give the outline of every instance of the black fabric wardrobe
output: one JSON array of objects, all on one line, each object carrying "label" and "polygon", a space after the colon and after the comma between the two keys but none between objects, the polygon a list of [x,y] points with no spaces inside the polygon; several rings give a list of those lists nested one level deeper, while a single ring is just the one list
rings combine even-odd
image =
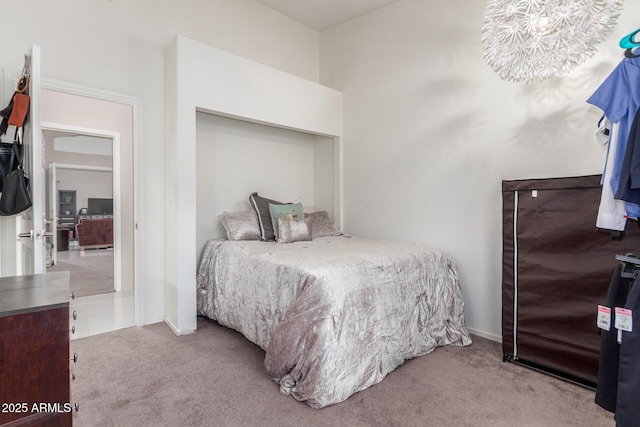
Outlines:
[{"label": "black fabric wardrobe", "polygon": [[612,236],[611,232],[597,229],[595,223],[601,194],[600,175],[576,177],[503,181],[503,277],[502,290],[503,346],[504,360],[530,366],[584,385],[595,387],[597,380],[600,343],[600,331],[597,327],[597,306],[605,301],[612,273],[618,264],[615,255],[640,252],[640,229],[636,221],[629,221],[625,232],[620,236]]}]

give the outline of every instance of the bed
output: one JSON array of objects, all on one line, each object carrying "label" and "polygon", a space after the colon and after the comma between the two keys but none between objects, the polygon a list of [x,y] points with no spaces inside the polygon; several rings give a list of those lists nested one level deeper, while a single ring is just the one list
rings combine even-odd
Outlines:
[{"label": "bed", "polygon": [[280,391],[317,409],[343,401],[353,394],[377,383],[407,359],[426,354],[443,345],[469,345],[471,340],[464,322],[463,302],[455,263],[447,253],[426,245],[369,239],[341,235],[283,244],[258,240],[238,241],[213,239],[207,242],[197,274],[197,301],[198,313],[236,330],[265,351],[265,368],[269,377],[280,384]]}]

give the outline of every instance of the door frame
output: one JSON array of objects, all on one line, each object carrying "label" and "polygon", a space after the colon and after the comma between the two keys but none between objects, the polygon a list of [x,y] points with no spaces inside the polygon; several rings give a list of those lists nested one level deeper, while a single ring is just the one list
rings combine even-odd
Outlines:
[{"label": "door frame", "polygon": [[49,90],[131,106],[132,110],[132,120],[133,130],[132,134],[133,154],[133,168],[134,220],[134,278],[135,320],[136,326],[143,326],[145,322],[144,299],[145,291],[143,278],[144,254],[142,247],[144,240],[144,222],[140,220],[144,217],[144,168],[142,140],[142,112],[143,104],[141,98],[72,83],[42,77],[41,88]]},{"label": "door frame", "polygon": [[[122,291],[122,226],[121,179],[120,175],[121,171],[120,158],[120,132],[88,128],[70,125],[46,122],[41,122],[41,128],[42,132],[50,131],[72,133],[78,135],[106,138],[112,140],[112,168],[108,168],[89,166],[55,163],[55,169],[80,170],[107,171],[112,172],[112,179],[114,207],[113,217],[114,217],[113,239],[114,257],[114,292]],[[134,293],[135,291],[135,276],[134,278]],[[137,271],[134,264],[134,272]]]}]

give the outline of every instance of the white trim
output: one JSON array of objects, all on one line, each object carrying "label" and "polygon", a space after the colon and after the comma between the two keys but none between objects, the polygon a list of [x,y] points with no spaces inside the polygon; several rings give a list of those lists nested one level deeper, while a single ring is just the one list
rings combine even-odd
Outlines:
[{"label": "white trim", "polygon": [[141,99],[137,97],[132,96],[108,91],[97,88],[82,85],[48,78],[41,78],[41,88],[70,94],[113,102],[136,106],[137,108],[141,108]]},{"label": "white trim", "polygon": [[333,138],[334,152],[333,164],[334,168],[334,207],[333,211],[334,219],[334,223],[338,224],[339,230],[344,230],[344,205],[343,201],[344,197],[343,186],[344,186],[343,173],[343,138],[338,136]]},{"label": "white trim", "polygon": [[120,138],[120,133],[115,131],[106,130],[90,128],[79,126],[65,124],[61,124],[48,122],[42,122],[41,125],[42,130],[65,132],[80,134],[90,136],[100,137],[105,138],[112,139],[116,137]]},{"label": "white trim", "polygon": [[45,209],[45,218],[50,218],[50,222],[51,240],[53,245],[51,253],[51,265],[55,266],[58,262],[58,249],[58,237],[57,233],[58,227],[58,219],[59,215],[58,210],[58,201],[57,197],[58,196],[56,162],[48,162],[46,174],[48,178],[49,186],[46,197],[49,202],[48,209]]},{"label": "white trim", "polygon": [[144,224],[142,220],[144,216],[144,179],[145,175],[142,137],[143,133],[143,128],[141,119],[143,106],[141,98],[117,93],[86,86],[47,78],[42,78],[41,87],[46,89],[75,95],[124,104],[132,107],[132,118],[133,130],[132,134],[134,173],[134,270],[134,277],[135,321],[137,326],[142,326],[146,323],[144,305],[144,299],[145,285],[142,279],[143,275],[144,255],[142,248],[144,240]]},{"label": "white trim", "polygon": [[[23,249],[25,256],[23,260],[19,261],[24,269],[22,274],[42,274],[46,271],[45,260],[45,240],[39,232],[45,229],[44,219],[45,213],[45,196],[44,185],[45,179],[43,165],[43,144],[40,126],[41,114],[41,51],[39,46],[33,45],[29,51],[30,63],[30,85],[29,89],[30,103],[29,113],[30,117],[28,122],[22,129],[25,146],[25,150],[31,161],[24,159],[25,167],[30,166],[30,188],[33,197],[31,211],[21,215],[25,220],[19,228],[19,232],[28,231],[29,227],[34,233],[34,237],[29,244],[26,239],[19,239],[18,247]],[[25,251],[27,247],[31,251]]]},{"label": "white trim", "polygon": [[[122,205],[121,168],[121,153],[120,134],[118,131],[118,136],[113,139],[113,153],[112,158],[113,170],[112,174],[113,184],[113,211],[114,219],[113,223],[114,231],[114,289],[117,293],[122,290]],[[134,244],[134,252],[135,250],[135,242]],[[134,270],[135,273],[135,265]]]},{"label": "white trim", "polygon": [[94,171],[109,172],[113,172],[114,168],[110,167],[92,166],[85,165],[65,164],[60,164],[56,163],[56,168],[58,169],[79,170]]},{"label": "white trim", "polygon": [[145,325],[148,325],[156,323],[164,322],[165,320],[165,316],[159,316],[157,317],[145,319]]},{"label": "white trim", "polygon": [[495,342],[502,343],[502,337],[498,335],[493,334],[478,330],[473,328],[467,327],[468,330],[471,335],[479,336],[479,337],[487,339]]},{"label": "white trim", "polygon": [[182,335],[186,335],[195,332],[195,330],[186,330],[178,329],[171,320],[167,317],[163,319],[165,320],[164,321],[167,325],[174,333],[174,334],[179,336]]},{"label": "white trim", "polygon": [[[166,316],[181,330],[195,330],[197,326],[196,287],[197,264],[195,243],[196,239],[196,172],[194,167],[196,156],[196,113],[202,112],[330,138],[337,138],[338,149],[333,152],[342,155],[343,115],[343,94],[338,91],[179,35],[165,50],[165,83],[166,177],[166,256],[168,260],[166,270]],[[342,229],[343,194],[334,195],[334,214],[340,217],[336,221]],[[337,168],[334,164],[334,189],[342,190],[342,158]]]}]

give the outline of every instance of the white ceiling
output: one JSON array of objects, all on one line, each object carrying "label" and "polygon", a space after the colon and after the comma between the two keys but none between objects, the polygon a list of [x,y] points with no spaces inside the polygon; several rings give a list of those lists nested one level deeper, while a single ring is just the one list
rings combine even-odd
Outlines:
[{"label": "white ceiling", "polygon": [[96,137],[84,135],[66,135],[63,133],[58,133],[61,135],[53,137],[53,150],[58,151],[76,153],[106,156],[112,156],[112,140],[107,138]]},{"label": "white ceiling", "polygon": [[290,18],[318,31],[323,30],[396,2],[400,0],[255,0],[277,11]]},{"label": "white ceiling", "polygon": [[56,151],[94,155],[113,156],[113,141],[109,138],[100,137],[80,134],[76,132],[71,132],[52,130],[42,130],[44,141],[47,151],[51,148]]}]

